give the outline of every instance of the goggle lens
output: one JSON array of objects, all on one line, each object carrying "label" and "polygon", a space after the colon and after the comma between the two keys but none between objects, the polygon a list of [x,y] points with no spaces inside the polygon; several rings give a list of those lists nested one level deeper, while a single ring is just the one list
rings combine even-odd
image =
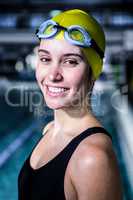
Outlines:
[{"label": "goggle lens", "polygon": [[70,30],[68,34],[71,39],[76,41],[83,42],[84,42],[85,39],[83,33],[78,30]]},{"label": "goggle lens", "polygon": [[47,25],[45,29],[43,30],[43,34],[47,36],[51,35],[51,32],[52,34],[54,30],[54,26],[52,25]]}]

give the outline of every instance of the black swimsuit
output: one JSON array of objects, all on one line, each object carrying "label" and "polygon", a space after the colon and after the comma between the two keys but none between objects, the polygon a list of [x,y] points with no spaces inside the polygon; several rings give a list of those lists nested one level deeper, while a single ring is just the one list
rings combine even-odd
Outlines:
[{"label": "black swimsuit", "polygon": [[110,135],[104,128],[100,127],[93,127],[87,129],[71,140],[67,146],[56,156],[51,160],[43,166],[38,169],[34,170],[30,165],[30,158],[31,154],[25,162],[19,174],[18,179],[18,199],[21,200],[65,200],[64,189],[64,178],[66,169],[69,161],[74,151],[81,141],[90,135],[98,133],[104,133],[109,136],[111,137]]}]

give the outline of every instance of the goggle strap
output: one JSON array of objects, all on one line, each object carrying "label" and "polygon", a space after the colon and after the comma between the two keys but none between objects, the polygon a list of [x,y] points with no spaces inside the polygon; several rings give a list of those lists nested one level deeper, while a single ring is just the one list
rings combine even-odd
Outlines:
[{"label": "goggle strap", "polygon": [[99,47],[93,39],[91,41],[91,47],[94,48],[99,55],[101,59],[102,58],[103,60],[104,56],[104,53]]},{"label": "goggle strap", "polygon": [[35,31],[35,34],[36,36],[39,31],[39,29],[38,27]]},{"label": "goggle strap", "polygon": [[39,30],[38,27],[35,31],[35,35],[36,35],[39,41],[41,41],[41,39],[38,35]]},{"label": "goggle strap", "polygon": [[56,27],[58,29],[64,30],[67,31],[67,28],[59,25],[58,24],[53,26]]}]

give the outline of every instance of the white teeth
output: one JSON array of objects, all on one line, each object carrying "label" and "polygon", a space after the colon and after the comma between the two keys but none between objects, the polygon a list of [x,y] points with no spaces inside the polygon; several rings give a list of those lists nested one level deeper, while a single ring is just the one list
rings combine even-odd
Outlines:
[{"label": "white teeth", "polygon": [[48,89],[51,93],[52,92],[56,93],[63,92],[67,89],[63,88],[58,88],[52,87],[48,87]]}]

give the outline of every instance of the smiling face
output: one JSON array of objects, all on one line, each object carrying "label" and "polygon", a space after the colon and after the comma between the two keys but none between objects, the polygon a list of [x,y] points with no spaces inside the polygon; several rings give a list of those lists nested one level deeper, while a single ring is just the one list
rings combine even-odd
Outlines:
[{"label": "smiling face", "polygon": [[75,102],[80,99],[83,92],[87,93],[86,84],[88,70],[88,66],[80,48],[76,46],[70,44],[64,40],[49,39],[47,40],[41,40],[38,52],[38,62],[36,70],[36,78],[45,99],[47,106],[53,109],[57,109],[66,107],[70,106],[74,106]]}]

